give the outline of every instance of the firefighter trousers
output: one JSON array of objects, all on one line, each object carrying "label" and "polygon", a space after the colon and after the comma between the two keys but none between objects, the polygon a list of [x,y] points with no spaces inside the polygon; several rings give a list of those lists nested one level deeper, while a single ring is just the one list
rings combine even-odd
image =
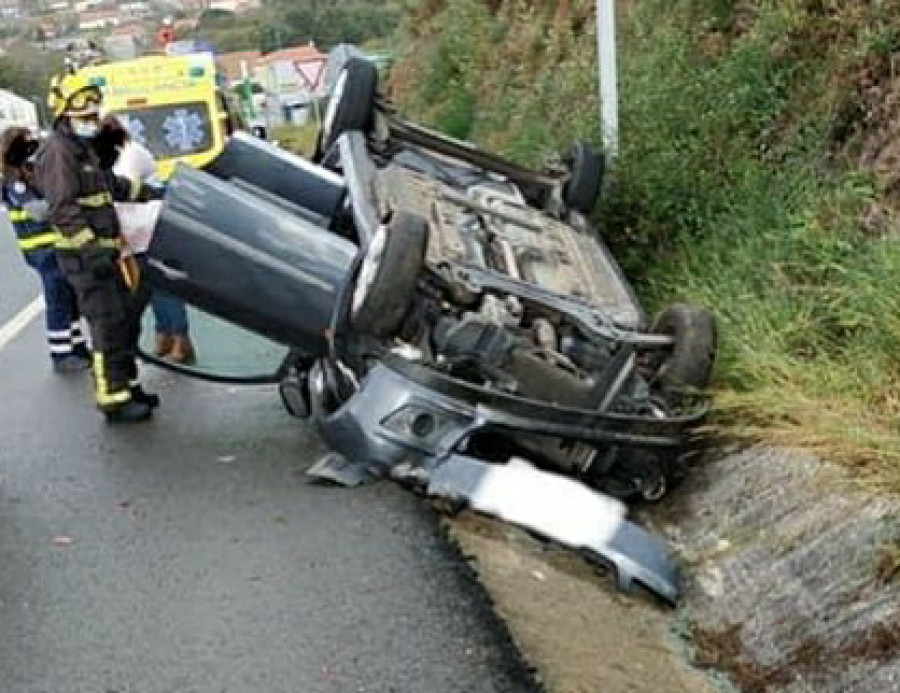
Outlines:
[{"label": "firefighter trousers", "polygon": [[149,299],[149,290],[142,281],[134,290],[129,289],[113,258],[99,266],[76,252],[58,254],[59,267],[76,293],[79,310],[89,324],[93,353],[95,392],[98,406],[103,410],[110,410],[127,403],[131,397],[131,387],[138,380],[135,358],[141,326],[141,316]]}]

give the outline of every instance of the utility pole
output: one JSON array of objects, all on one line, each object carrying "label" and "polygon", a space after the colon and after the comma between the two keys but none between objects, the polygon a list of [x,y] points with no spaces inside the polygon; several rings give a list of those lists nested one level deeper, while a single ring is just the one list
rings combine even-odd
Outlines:
[{"label": "utility pole", "polygon": [[597,29],[601,134],[605,152],[610,161],[617,156],[619,141],[617,72],[616,59],[615,6],[615,0],[597,0]]}]

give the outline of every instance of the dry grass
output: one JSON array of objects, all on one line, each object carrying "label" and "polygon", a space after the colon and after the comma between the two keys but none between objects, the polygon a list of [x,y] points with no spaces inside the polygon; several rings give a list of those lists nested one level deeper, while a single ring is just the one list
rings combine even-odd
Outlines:
[{"label": "dry grass", "polygon": [[716,393],[716,407],[714,429],[720,437],[751,442],[762,442],[808,449],[825,459],[842,464],[854,470],[860,483],[894,493],[900,493],[900,438],[896,419],[859,406],[857,400],[808,394],[799,388],[783,387],[769,387],[747,392],[721,390]]}]

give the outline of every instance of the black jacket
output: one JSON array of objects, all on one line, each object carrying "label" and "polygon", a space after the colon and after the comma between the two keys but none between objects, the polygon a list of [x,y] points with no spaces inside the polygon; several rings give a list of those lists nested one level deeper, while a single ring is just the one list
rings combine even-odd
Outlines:
[{"label": "black jacket", "polygon": [[57,250],[74,251],[99,245],[113,248],[120,237],[120,228],[113,201],[132,201],[141,198],[141,182],[132,182],[101,168],[99,159],[88,144],[74,135],[67,121],[63,120],[55,126],[53,133],[38,154],[37,178],[49,206],[49,218],[60,236],[57,242]]}]

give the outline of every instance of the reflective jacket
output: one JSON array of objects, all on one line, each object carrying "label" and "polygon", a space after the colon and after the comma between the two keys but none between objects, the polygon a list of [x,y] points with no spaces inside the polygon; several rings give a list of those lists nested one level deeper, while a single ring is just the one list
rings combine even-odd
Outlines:
[{"label": "reflective jacket", "polygon": [[109,170],[101,169],[99,159],[88,144],[74,135],[66,121],[61,121],[38,154],[37,177],[49,206],[49,218],[59,235],[55,245],[59,252],[70,252],[99,245],[103,247],[118,248],[120,244],[120,231],[114,201],[135,201],[140,197],[141,185],[139,181],[132,182],[116,176]]},{"label": "reflective jacket", "polygon": [[21,250],[26,253],[37,249],[53,247],[57,236],[48,218],[48,205],[37,191],[22,181],[4,181],[0,193]]}]

